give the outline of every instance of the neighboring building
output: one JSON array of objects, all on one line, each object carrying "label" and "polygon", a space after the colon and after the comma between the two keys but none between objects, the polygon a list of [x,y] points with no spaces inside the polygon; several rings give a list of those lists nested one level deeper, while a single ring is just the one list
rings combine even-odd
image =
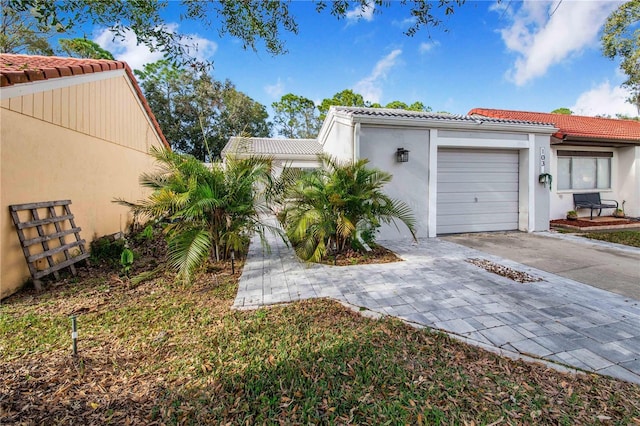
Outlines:
[{"label": "neighboring building", "polygon": [[[394,180],[384,188],[387,194],[405,202],[411,207],[417,219],[417,237],[433,237],[439,234],[504,230],[543,231],[549,228],[549,190],[538,182],[541,152],[548,152],[550,135],[557,130],[552,125],[513,119],[479,119],[467,116],[375,108],[343,107],[331,107],[319,133],[318,140],[324,151],[339,158],[348,160],[367,158],[371,165],[391,173]],[[386,226],[381,229],[381,239],[409,238],[408,229]],[[408,162],[399,162],[398,152],[401,148],[408,151]]]},{"label": "neighboring building", "polygon": [[[472,116],[543,122],[552,124],[558,129],[551,137],[551,148],[549,166],[549,172],[553,177],[553,190],[551,200],[550,219],[564,218],[567,211],[573,209],[573,193],[600,192],[601,198],[617,200],[621,207],[623,200],[626,214],[630,216],[640,216],[640,122],[636,121],[560,114],[477,108],[468,113]],[[579,211],[581,216],[588,216],[590,211]],[[602,214],[611,214],[610,210]]]},{"label": "neighboring building", "polygon": [[0,299],[14,293],[30,276],[9,211],[8,205],[44,201],[70,199],[76,224],[82,228],[81,236],[89,242],[95,237],[124,231],[131,219],[128,209],[112,202],[116,197],[134,201],[144,197],[145,193],[139,184],[139,175],[154,168],[153,159],[148,154],[150,148],[168,145],[129,67],[123,62],[116,61],[0,54],[0,122]]},{"label": "neighboring building", "polygon": [[221,154],[222,158],[232,157],[241,158],[247,158],[253,156],[261,156],[271,158],[273,162],[274,175],[279,175],[283,167],[296,168],[304,170],[309,169],[316,169],[319,165],[318,156],[322,151],[321,145],[314,139],[287,139],[265,138],[239,137],[231,137],[229,141],[225,146]]}]

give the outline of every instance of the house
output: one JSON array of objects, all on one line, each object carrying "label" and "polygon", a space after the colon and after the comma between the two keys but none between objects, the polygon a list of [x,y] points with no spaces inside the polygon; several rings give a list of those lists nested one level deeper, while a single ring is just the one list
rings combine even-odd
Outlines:
[{"label": "house", "polygon": [[[417,237],[433,237],[439,234],[463,232],[509,230],[536,231],[547,230],[549,225],[549,190],[539,182],[541,156],[548,152],[550,135],[557,130],[553,125],[522,120],[489,118],[481,119],[465,116],[389,109],[334,106],[330,109],[316,140],[323,151],[341,160],[369,159],[370,165],[391,173],[394,179],[384,188],[387,195],[408,203],[417,218]],[[385,225],[381,230],[380,239],[410,239],[408,229]],[[280,158],[286,162],[288,153],[284,142],[274,142],[283,144]],[[260,153],[269,154],[269,148]]]},{"label": "house", "polygon": [[[564,218],[567,212],[573,209],[573,193],[600,192],[601,198],[617,200],[621,207],[623,202],[625,213],[630,216],[640,216],[640,121],[626,120],[571,115],[479,108],[470,111],[469,115],[482,119],[489,117],[494,118],[537,121],[553,124],[558,130],[552,134],[549,161],[549,172],[553,178],[550,212],[550,219]],[[582,216],[590,215],[588,210],[577,212]],[[602,213],[611,214],[610,210]]]},{"label": "house", "polygon": [[241,159],[253,156],[262,156],[272,158],[272,162],[274,175],[279,175],[283,167],[296,168],[304,170],[317,168],[319,164],[318,161],[318,154],[322,153],[322,148],[316,139],[287,139],[265,138],[239,137],[231,137],[228,143],[226,144],[221,153],[222,158],[233,157]]},{"label": "house", "polygon": [[117,61],[0,54],[0,140],[0,299],[15,292],[30,276],[9,211],[9,205],[54,200],[71,200],[71,211],[75,216],[76,225],[82,228],[81,236],[89,242],[95,237],[124,231],[131,219],[128,209],[113,203],[114,198],[137,200],[146,195],[139,184],[139,175],[154,168],[153,158],[148,155],[150,147],[169,147],[130,69],[124,62]]}]

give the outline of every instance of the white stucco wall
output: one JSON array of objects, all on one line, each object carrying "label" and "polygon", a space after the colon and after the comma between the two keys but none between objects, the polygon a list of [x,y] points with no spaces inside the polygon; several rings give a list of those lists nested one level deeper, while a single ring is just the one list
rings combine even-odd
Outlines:
[{"label": "white stucco wall", "polygon": [[630,216],[635,217],[640,217],[640,146],[636,146],[618,149],[618,174],[617,172],[618,186],[619,202],[626,201],[625,206],[625,213]]},{"label": "white stucco wall", "polygon": [[353,160],[356,156],[354,152],[354,135],[357,126],[352,125],[350,121],[345,119],[337,118],[329,123],[329,127],[326,132],[319,140],[323,147],[323,151],[341,160]]},{"label": "white stucco wall", "polygon": [[[428,237],[428,219],[427,214],[429,207],[428,186],[429,142],[429,129],[404,129],[362,125],[359,134],[359,157],[369,159],[370,165],[393,174],[393,180],[385,186],[384,192],[391,197],[407,203],[414,213],[417,222],[416,233],[418,237]],[[393,224],[381,226],[379,239],[412,239],[411,234],[404,224],[398,222],[398,230]],[[396,158],[396,148],[404,148],[409,150],[409,161],[405,163],[397,163]]]}]

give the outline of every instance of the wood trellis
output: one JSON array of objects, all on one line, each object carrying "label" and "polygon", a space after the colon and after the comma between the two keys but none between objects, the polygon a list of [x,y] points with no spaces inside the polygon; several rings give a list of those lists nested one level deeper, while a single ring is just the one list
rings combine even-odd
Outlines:
[{"label": "wood trellis", "polygon": [[[59,279],[59,271],[64,268],[69,267],[73,275],[76,275],[75,263],[84,260],[90,256],[85,247],[86,241],[80,237],[81,228],[75,225],[74,216],[70,210],[71,200],[52,201],[13,205],[9,206],[10,211],[32,278],[37,289],[41,288],[40,278],[53,273],[56,279]],[[44,269],[37,264],[42,263],[42,259],[47,260]],[[41,219],[39,210],[44,211],[47,217]],[[70,236],[76,237],[74,241],[69,242],[65,239]],[[61,210],[61,216],[55,209]],[[29,211],[29,214],[19,212]],[[56,263],[56,257],[61,260]]]}]

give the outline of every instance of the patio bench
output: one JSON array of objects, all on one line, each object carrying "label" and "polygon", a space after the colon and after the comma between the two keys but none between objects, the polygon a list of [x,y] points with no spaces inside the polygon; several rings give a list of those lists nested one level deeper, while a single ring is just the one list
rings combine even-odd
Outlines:
[{"label": "patio bench", "polygon": [[[590,218],[593,219],[593,211],[598,209],[598,216],[600,216],[603,208],[609,208],[618,209],[618,202],[614,200],[609,200],[601,199],[600,194],[596,192],[594,193],[579,193],[573,194],[574,205],[576,210],[581,208],[590,209]],[[611,202],[616,204],[608,204],[602,202]]]}]

